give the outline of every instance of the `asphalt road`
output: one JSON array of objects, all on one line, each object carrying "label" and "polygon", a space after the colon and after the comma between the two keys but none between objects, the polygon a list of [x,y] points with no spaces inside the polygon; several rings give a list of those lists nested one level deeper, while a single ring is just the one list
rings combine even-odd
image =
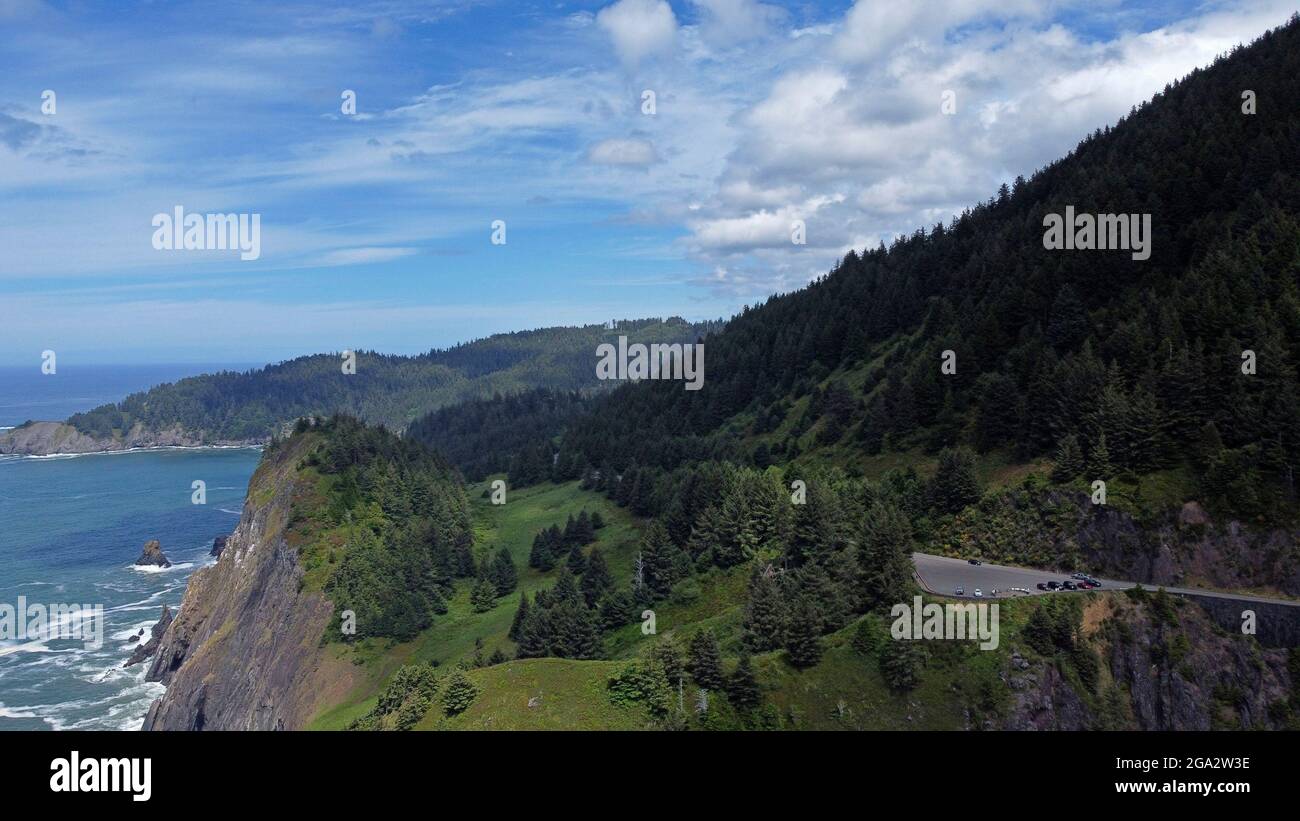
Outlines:
[{"label": "asphalt road", "polygon": [[[990,564],[972,565],[966,560],[921,553],[913,553],[917,576],[922,588],[932,593],[954,597],[957,586],[964,587],[964,598],[973,598],[976,588],[981,590],[984,598],[991,598],[993,589],[998,591],[997,598],[1008,598],[1026,594],[1009,592],[1011,587],[1027,588],[1030,595],[1052,594],[1052,591],[1039,591],[1036,586],[1040,582],[1073,580],[1068,573]],[[1168,593],[1197,595],[1241,601],[1279,604],[1300,607],[1300,602],[1284,599],[1190,588],[1166,587]],[[1113,580],[1097,577],[1102,584],[1101,590],[1121,590],[1136,587],[1136,582]],[[1155,585],[1143,584],[1153,590]],[[1067,594],[1074,591],[1059,591]]]}]

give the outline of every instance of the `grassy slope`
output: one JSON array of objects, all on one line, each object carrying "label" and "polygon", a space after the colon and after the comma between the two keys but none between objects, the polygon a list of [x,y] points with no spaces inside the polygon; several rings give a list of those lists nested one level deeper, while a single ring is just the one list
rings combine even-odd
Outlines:
[{"label": "grassy slope", "polygon": [[[905,694],[892,693],[881,676],[876,656],[860,654],[849,645],[857,622],[822,640],[826,650],[822,663],[802,672],[790,666],[780,651],[755,656],[755,667],[768,700],[777,707],[783,726],[811,729],[957,729],[966,725],[962,704],[981,702],[983,693],[994,693],[986,708],[995,713],[1007,692],[995,682],[1013,647],[1028,657],[1034,655],[1017,638],[1021,625],[1040,599],[1002,602],[1001,647],[986,653],[967,643],[953,643],[931,653],[917,689]],[[472,670],[466,675],[480,687],[479,697],[464,714],[446,718],[438,703],[417,727],[421,729],[641,729],[651,724],[644,711],[612,705],[604,689],[609,676],[628,659],[641,655],[655,642],[634,623],[607,637],[607,661],[527,659]],[[474,656],[476,639],[482,639],[485,656],[498,647],[512,655],[514,646],[507,637],[519,594],[501,599],[493,611],[472,613],[465,581],[449,602],[450,612],[412,642],[394,645],[372,642],[334,650],[339,661],[364,667],[366,681],[339,704],[317,716],[313,729],[339,729],[369,710],[398,665],[435,660],[444,669]],[[636,519],[604,498],[572,484],[548,484],[511,493],[505,506],[492,506],[473,489],[478,551],[509,548],[520,570],[520,589],[532,593],[553,584],[554,571],[545,575],[526,566],[534,533],[583,509],[600,511],[608,522],[597,542],[619,581],[629,578],[639,532]],[[685,638],[706,626],[718,633],[728,670],[740,651],[740,630],[747,569],[705,572],[656,609],[657,632]]]},{"label": "grassy slope", "polygon": [[[607,522],[594,546],[601,549],[617,581],[629,580],[639,534],[634,517],[602,496],[580,490],[576,483],[561,485],[546,484],[508,493],[506,505],[494,506],[480,495],[486,483],[469,489],[475,515],[476,552],[494,554],[504,545],[511,553],[519,572],[519,588],[514,594],[499,599],[495,608],[483,613],[474,613],[469,602],[469,581],[458,581],[455,595],[447,600],[449,612],[436,618],[434,625],[412,641],[391,646],[383,642],[362,642],[353,647],[335,649],[338,654],[367,669],[367,682],[342,703],[318,716],[311,726],[318,729],[339,729],[371,708],[383,686],[401,664],[435,661],[440,666],[451,666],[460,660],[474,657],[476,641],[482,639],[485,657],[498,648],[513,656],[515,646],[507,637],[517,607],[520,590],[530,594],[551,586],[557,570],[544,574],[526,565],[535,532],[556,523],[562,527],[568,516],[584,510],[600,512]],[[597,662],[571,662],[580,665],[601,665]],[[473,676],[487,675],[482,669]]]}]

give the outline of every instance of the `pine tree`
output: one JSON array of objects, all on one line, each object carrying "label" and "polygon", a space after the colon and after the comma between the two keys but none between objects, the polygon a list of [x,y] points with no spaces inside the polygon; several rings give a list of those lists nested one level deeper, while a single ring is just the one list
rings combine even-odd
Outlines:
[{"label": "pine tree", "polygon": [[696,633],[692,638],[690,644],[690,672],[695,681],[701,686],[709,690],[717,690],[722,687],[723,679],[720,651],[717,640],[712,631],[707,629]]},{"label": "pine tree", "polygon": [[566,564],[571,573],[578,575],[582,574],[586,569],[587,563],[587,559],[582,550],[581,544],[574,540],[568,554]]},{"label": "pine tree", "polygon": [[859,562],[863,576],[861,587],[863,599],[860,605],[863,609],[889,608],[898,603],[906,602],[911,591],[914,568],[911,556],[911,527],[906,515],[895,506],[881,502],[875,502],[864,517],[859,537]]},{"label": "pine tree", "polygon": [[1088,465],[1088,470],[1092,478],[1105,480],[1113,476],[1114,470],[1107,443],[1105,432],[1102,432],[1089,452]]},{"label": "pine tree", "polygon": [[533,542],[529,560],[529,566],[545,572],[554,568],[554,557],[551,551],[549,534],[544,530],[535,535]]},{"label": "pine tree", "polygon": [[517,585],[517,573],[513,559],[507,549],[503,547],[498,552],[492,566],[491,576],[496,586],[497,594],[502,596],[507,595],[514,591]]},{"label": "pine tree", "polygon": [[800,598],[793,609],[786,633],[785,648],[791,663],[801,669],[814,665],[821,659],[822,651],[820,640],[820,630],[821,620],[813,603],[808,598]]},{"label": "pine tree", "polygon": [[549,616],[545,609],[537,602],[526,614],[520,630],[520,638],[518,642],[518,657],[523,658],[545,657],[550,651],[552,640],[552,635]]},{"label": "pine tree", "polygon": [[592,607],[596,606],[604,594],[613,587],[614,583],[612,575],[604,558],[599,548],[593,548],[591,554],[587,559],[586,570],[581,580],[580,587],[587,605]]},{"label": "pine tree", "polygon": [[738,710],[747,711],[755,709],[762,702],[762,693],[752,667],[751,659],[748,654],[743,654],[740,659],[738,666],[727,679],[726,688],[729,700]]},{"label": "pine tree", "polygon": [[688,556],[670,540],[662,523],[656,519],[646,530],[641,543],[641,552],[644,563],[644,583],[652,599],[662,599],[670,593],[673,585],[690,573],[690,561]]},{"label": "pine tree", "polygon": [[575,534],[580,545],[587,545],[596,540],[595,529],[591,518],[585,509],[580,512],[575,524]]},{"label": "pine tree", "polygon": [[599,511],[594,511],[591,515],[591,523],[594,530],[599,530],[605,527],[606,524],[602,515]]},{"label": "pine tree", "polygon": [[569,602],[576,603],[582,601],[574,575],[565,567],[561,567],[556,577],[556,581],[550,592],[550,598],[554,603]]},{"label": "pine tree", "polygon": [[482,574],[476,581],[471,591],[471,604],[475,612],[485,612],[494,608],[498,588],[487,574]]},{"label": "pine tree", "polygon": [[474,702],[479,692],[478,688],[461,670],[456,670],[448,678],[443,694],[444,710],[449,717],[462,712]]},{"label": "pine tree", "polygon": [[978,501],[982,493],[976,474],[974,455],[967,448],[949,448],[940,453],[938,467],[930,485],[930,503],[944,513],[957,513],[968,505]]},{"label": "pine tree", "polygon": [[1067,483],[1082,474],[1084,468],[1082,455],[1079,445],[1077,436],[1071,433],[1061,439],[1055,454],[1055,463],[1051,475],[1051,481],[1058,483]]},{"label": "pine tree", "polygon": [[919,675],[924,663],[924,651],[915,641],[903,640],[891,640],[885,642],[880,655],[880,666],[882,675],[889,686],[896,691],[905,691],[913,689],[919,681]]},{"label": "pine tree", "polygon": [[630,593],[625,590],[618,590],[608,594],[601,600],[597,620],[599,628],[603,631],[611,631],[630,623],[635,619],[635,603]]},{"label": "pine tree", "polygon": [[744,611],[742,641],[751,652],[762,652],[784,646],[786,622],[786,610],[782,595],[769,565],[755,570],[751,577]]},{"label": "pine tree", "polygon": [[671,633],[660,637],[650,649],[650,658],[661,667],[668,682],[676,687],[678,680],[685,672],[684,655],[678,641]]},{"label": "pine tree", "polygon": [[509,638],[517,643],[521,643],[522,630],[528,616],[530,608],[530,602],[527,593],[520,593],[520,601],[514,618],[508,633]]}]

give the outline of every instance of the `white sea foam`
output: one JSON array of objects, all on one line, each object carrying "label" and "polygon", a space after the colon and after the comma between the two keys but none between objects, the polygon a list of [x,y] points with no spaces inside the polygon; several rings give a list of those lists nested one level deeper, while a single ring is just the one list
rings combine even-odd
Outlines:
[{"label": "white sea foam", "polygon": [[155,565],[130,565],[129,567],[137,572],[146,573],[169,573],[194,567],[194,562],[184,562],[180,563],[174,563],[167,567],[163,567]]}]

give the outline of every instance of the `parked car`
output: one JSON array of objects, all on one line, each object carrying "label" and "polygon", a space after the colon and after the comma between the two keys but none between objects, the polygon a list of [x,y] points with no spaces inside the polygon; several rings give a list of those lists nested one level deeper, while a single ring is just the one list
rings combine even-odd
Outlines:
[{"label": "parked car", "polygon": [[955,590],[955,595],[961,596],[965,595],[964,586],[958,586]]},{"label": "parked car", "polygon": [[1061,583],[1056,581],[1050,581],[1046,583],[1047,585],[1047,589],[1055,591],[1061,588]]},{"label": "parked car", "polygon": [[1090,582],[1085,580],[1078,582],[1078,588],[1082,590],[1087,590],[1091,589],[1095,586]]},{"label": "parked car", "polygon": [[981,597],[983,596],[982,592],[980,588],[976,588],[974,591],[974,596],[977,597]]},{"label": "parked car", "polygon": [[1049,589],[1046,583],[1040,581],[1037,585],[1037,589],[1042,590],[1047,590]]},{"label": "parked car", "polygon": [[978,566],[982,564],[981,560],[972,558],[968,560],[969,564]]},{"label": "parked car", "polygon": [[1088,578],[1087,575],[1081,572],[1077,572],[1073,574],[1071,578],[1081,580],[1085,580]]},{"label": "parked car", "polygon": [[1073,590],[1077,589],[1075,583],[1067,580],[1062,585],[1062,589],[1067,590]]}]

